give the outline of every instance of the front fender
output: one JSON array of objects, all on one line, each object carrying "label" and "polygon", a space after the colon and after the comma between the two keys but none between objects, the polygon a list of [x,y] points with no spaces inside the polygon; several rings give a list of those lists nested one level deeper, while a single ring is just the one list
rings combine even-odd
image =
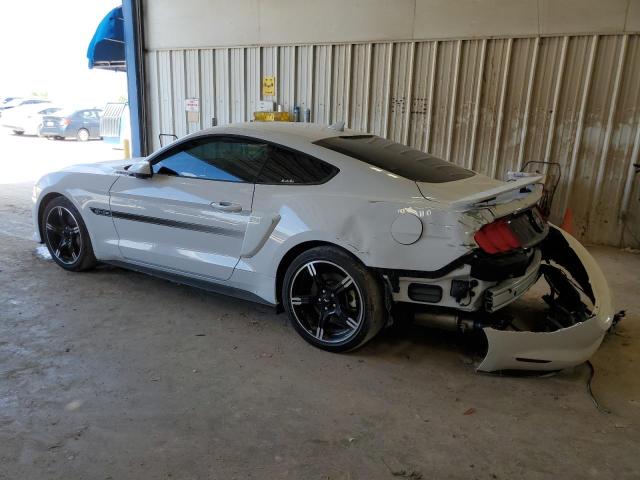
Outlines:
[{"label": "front fender", "polygon": [[34,240],[42,242],[41,233],[39,229],[39,216],[44,200],[54,195],[61,195],[70,201],[79,212],[87,228],[96,258],[103,260],[120,258],[117,242],[117,235],[111,218],[94,214],[90,208],[109,210],[109,190],[117,177],[113,175],[92,174],[71,172],[57,172],[42,177],[34,186],[32,217],[34,222]]}]

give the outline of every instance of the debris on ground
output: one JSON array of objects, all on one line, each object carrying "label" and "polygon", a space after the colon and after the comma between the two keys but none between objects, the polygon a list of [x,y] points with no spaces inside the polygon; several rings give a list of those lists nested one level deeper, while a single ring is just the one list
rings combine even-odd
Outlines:
[{"label": "debris on ground", "polygon": [[616,327],[621,320],[626,317],[626,310],[621,310],[614,314],[612,322],[610,327],[609,328],[609,333],[615,333]]},{"label": "debris on ground", "polygon": [[414,480],[421,480],[423,477],[422,473],[416,470],[399,469],[395,470],[391,468],[383,458],[381,458],[383,463],[394,477],[398,477],[403,478]]},{"label": "debris on ground", "polygon": [[462,414],[466,416],[471,415],[476,413],[476,409],[472,407],[468,409]]},{"label": "debris on ground", "polygon": [[601,405],[598,401],[592,389],[592,385],[593,379],[595,375],[595,368],[590,360],[586,360],[586,364],[588,367],[590,372],[587,381],[587,392],[591,399],[593,404],[600,413],[607,414],[611,414],[611,411]]},{"label": "debris on ground", "polygon": [[391,471],[391,472],[393,476],[405,478],[415,480],[419,480],[423,478],[422,474],[421,473],[414,470],[409,471],[403,470],[399,470],[397,471]]}]

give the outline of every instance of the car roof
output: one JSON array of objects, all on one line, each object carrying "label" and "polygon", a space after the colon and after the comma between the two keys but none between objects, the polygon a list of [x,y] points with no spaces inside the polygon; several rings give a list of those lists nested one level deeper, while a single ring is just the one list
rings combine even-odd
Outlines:
[{"label": "car roof", "polygon": [[307,148],[320,148],[310,144],[319,140],[337,136],[363,135],[363,133],[348,129],[341,130],[333,128],[326,124],[294,122],[248,122],[244,123],[236,123],[204,129],[184,136],[164,146],[150,154],[147,158],[154,159],[172,149],[187,141],[211,135],[236,135],[262,139],[303,151]]},{"label": "car roof", "polygon": [[34,104],[26,104],[20,105],[14,108],[14,110],[19,111],[27,112],[28,111],[37,111],[49,109],[54,108],[64,108],[60,106],[50,103],[42,104],[44,103],[38,103]]},{"label": "car roof", "polygon": [[332,128],[328,125],[315,123],[289,122],[249,122],[245,123],[236,123],[221,127],[215,127],[204,130],[198,132],[199,135],[204,135],[230,133],[236,134],[240,131],[248,136],[261,133],[270,133],[294,137],[298,140],[305,140],[309,142],[313,142],[327,137],[356,135],[362,133],[348,129],[340,130]]},{"label": "car roof", "polygon": [[82,111],[96,111],[100,112],[104,111],[100,108],[94,107],[86,107],[82,108],[72,107],[61,107],[61,110],[50,116],[66,116],[73,115]]}]

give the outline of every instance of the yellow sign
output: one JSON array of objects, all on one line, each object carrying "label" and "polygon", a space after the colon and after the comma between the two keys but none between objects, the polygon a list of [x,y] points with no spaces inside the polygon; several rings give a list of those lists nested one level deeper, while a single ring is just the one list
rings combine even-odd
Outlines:
[{"label": "yellow sign", "polygon": [[254,112],[254,120],[257,121],[265,122],[282,121],[286,122],[291,121],[291,116],[289,112]]},{"label": "yellow sign", "polygon": [[275,76],[264,76],[263,79],[262,88],[262,92],[263,96],[275,96]]}]

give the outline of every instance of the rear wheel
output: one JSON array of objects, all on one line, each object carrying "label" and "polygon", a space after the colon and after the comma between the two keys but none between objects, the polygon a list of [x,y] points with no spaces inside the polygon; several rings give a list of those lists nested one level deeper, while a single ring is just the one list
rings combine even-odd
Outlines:
[{"label": "rear wheel", "polygon": [[97,262],[94,255],[89,235],[80,214],[70,201],[63,197],[57,197],[46,205],[41,220],[41,229],[47,247],[54,261],[64,269],[72,271],[80,271],[89,269],[95,266]]},{"label": "rear wheel", "polygon": [[385,324],[386,316],[381,283],[365,266],[345,252],[335,247],[324,246],[311,249],[298,256],[289,267],[284,278],[283,293],[283,303],[293,325],[299,334],[308,342],[315,346],[328,351],[341,352],[354,349],[364,344],[379,332]]},{"label": "rear wheel", "polygon": [[80,141],[84,142],[89,140],[90,136],[89,131],[86,129],[82,128],[78,130],[77,135],[77,139]]}]

